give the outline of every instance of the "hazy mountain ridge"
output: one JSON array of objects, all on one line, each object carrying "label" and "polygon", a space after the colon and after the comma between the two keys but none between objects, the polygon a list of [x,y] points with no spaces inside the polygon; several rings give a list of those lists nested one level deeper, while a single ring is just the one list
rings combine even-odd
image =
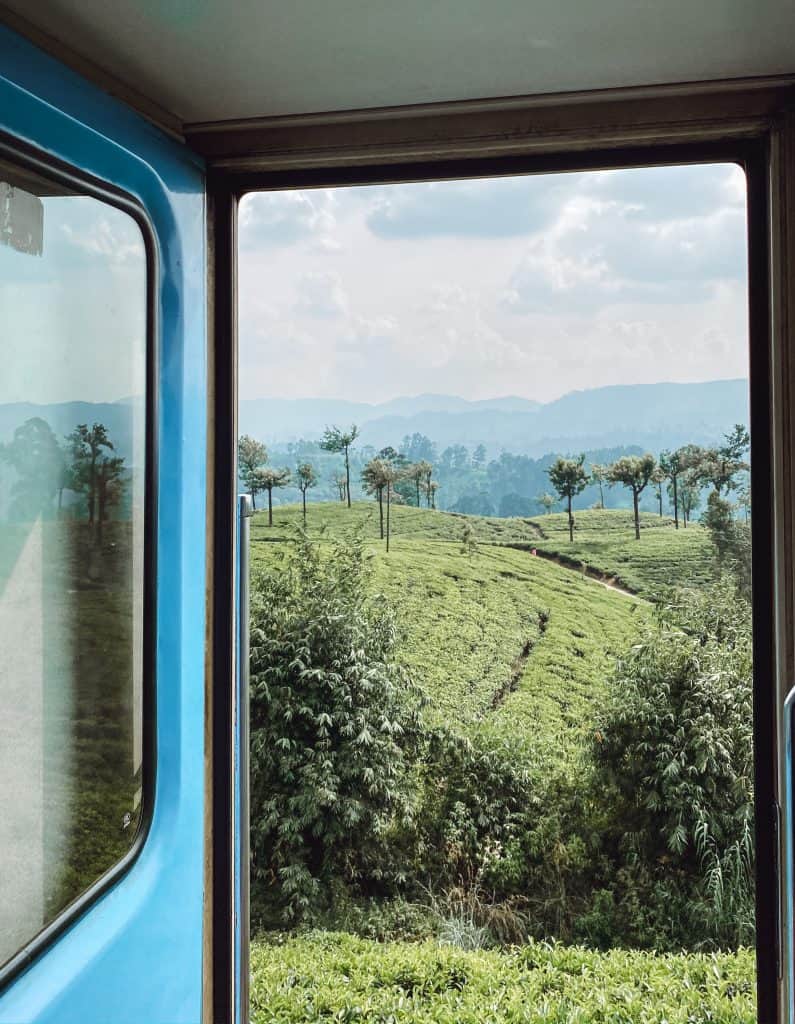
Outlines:
[{"label": "hazy mountain ridge", "polygon": [[689,442],[710,443],[719,439],[735,422],[748,423],[748,380],[737,379],[685,384],[667,383],[611,386],[571,392],[545,405],[513,397],[474,402],[452,396],[423,395],[375,405],[325,399],[262,399],[240,402],[240,430],[273,444],[303,439],[317,439],[326,425],[357,423],[361,429],[360,444],[379,447],[398,444],[406,434],[423,433],[441,448],[458,443],[471,447],[484,443],[492,455],[502,450],[537,456],[552,451],[590,449],[635,444],[655,450]]},{"label": "hazy mountain ridge", "polygon": [[[432,439],[440,450],[459,443],[471,449],[483,443],[492,457],[503,450],[538,457],[550,452],[572,452],[634,444],[653,451],[689,442],[714,443],[736,422],[748,423],[748,381],[739,379],[687,384],[618,385],[571,392],[545,405],[514,396],[472,402],[456,396],[430,394],[397,398],[378,405],[330,399],[259,399],[240,402],[240,430],[271,444],[318,439],[326,425],[358,423],[361,430],[359,445],[398,446],[406,434],[421,433]],[[113,403],[67,402],[42,405],[31,403],[0,404],[0,442],[9,441],[18,425],[35,416],[43,417],[60,438],[80,423],[104,422],[121,456],[131,457],[133,417],[137,400],[127,399]]]}]

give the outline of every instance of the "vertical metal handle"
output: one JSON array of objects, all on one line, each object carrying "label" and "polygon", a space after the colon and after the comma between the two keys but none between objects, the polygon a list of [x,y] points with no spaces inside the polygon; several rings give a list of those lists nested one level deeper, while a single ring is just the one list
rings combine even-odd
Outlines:
[{"label": "vertical metal handle", "polygon": [[236,941],[238,958],[239,998],[238,1022],[248,1024],[250,1012],[249,995],[250,972],[249,953],[249,882],[250,866],[249,821],[249,674],[250,640],[249,625],[250,521],[253,514],[253,504],[250,495],[239,495],[238,546],[238,639],[236,720],[237,774],[238,806],[236,835],[238,868],[237,927]]}]

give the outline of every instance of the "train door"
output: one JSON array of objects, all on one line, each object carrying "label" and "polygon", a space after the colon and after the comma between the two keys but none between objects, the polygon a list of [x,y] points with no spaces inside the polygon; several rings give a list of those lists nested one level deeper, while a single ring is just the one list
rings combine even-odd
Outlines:
[{"label": "train door", "polygon": [[[2,317],[0,408],[0,749],[0,1022],[197,1022],[210,1012],[209,965],[230,971],[234,960],[212,948],[213,925],[232,909],[208,910],[213,887],[205,840],[210,811],[205,794],[205,651],[207,394],[205,189],[202,163],[193,153],[10,31],[0,26],[0,302]],[[216,1008],[234,996],[215,992]],[[234,884],[236,843],[229,864]]]}]

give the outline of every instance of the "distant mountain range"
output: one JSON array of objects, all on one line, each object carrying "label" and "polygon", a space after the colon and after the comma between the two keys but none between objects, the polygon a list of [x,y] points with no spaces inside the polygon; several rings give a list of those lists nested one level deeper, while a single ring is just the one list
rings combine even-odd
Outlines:
[{"label": "distant mountain range", "polygon": [[[504,451],[536,457],[552,452],[574,452],[633,444],[654,451],[690,442],[706,444],[717,441],[735,422],[749,423],[748,381],[741,379],[682,384],[668,383],[611,386],[573,392],[544,404],[513,396],[473,402],[455,396],[430,394],[397,398],[377,405],[329,399],[259,399],[242,401],[239,410],[240,430],[274,446],[302,439],[317,440],[326,426],[358,424],[361,429],[360,445],[398,446],[406,434],[421,433],[432,439],[440,450],[459,443],[471,449],[483,443],[492,457]],[[0,404],[0,442],[9,440],[17,426],[35,415],[44,418],[60,438],[80,423],[104,422],[121,455],[131,458],[133,409],[138,399],[109,403],[72,402],[43,405],[28,403]]]},{"label": "distant mountain range", "polygon": [[707,444],[717,441],[735,422],[749,423],[748,380],[735,379],[695,383],[666,383],[611,386],[571,392],[545,405],[515,396],[475,402],[447,395],[423,395],[370,404],[324,399],[257,399],[240,402],[240,433],[247,433],[272,444],[319,437],[326,425],[357,423],[361,429],[360,444],[379,448],[389,444],[397,446],[405,435],[417,432],[430,437],[440,449],[457,443],[471,448],[484,443],[492,457],[503,450],[537,457],[546,453],[638,445],[653,451],[690,442]]}]

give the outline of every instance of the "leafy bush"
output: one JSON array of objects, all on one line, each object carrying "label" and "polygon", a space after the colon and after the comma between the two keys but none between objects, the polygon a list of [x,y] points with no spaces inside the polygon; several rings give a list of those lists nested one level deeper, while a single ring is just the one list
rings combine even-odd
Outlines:
[{"label": "leafy bush", "polygon": [[619,950],[603,953],[536,942],[506,950],[465,950],[432,942],[380,944],[344,934],[315,932],[300,936],[268,935],[252,945],[251,1024],[316,1024],[321,1021],[381,1024],[584,1024],[756,1024],[754,951],[746,948],[732,954],[689,954],[667,955]]},{"label": "leafy bush", "polygon": [[253,901],[256,910],[267,919],[276,910],[293,921],[327,901],[336,884],[370,887],[401,871],[392,854],[390,837],[396,826],[410,821],[412,788],[410,770],[420,729],[421,695],[395,660],[396,631],[394,618],[382,599],[368,589],[369,570],[360,540],[332,544],[322,549],[299,530],[289,553],[279,564],[254,576],[251,605],[251,822]]},{"label": "leafy bush", "polygon": [[753,867],[752,658],[750,608],[725,581],[698,592],[682,592],[674,603],[659,610],[657,621],[619,664],[612,700],[594,739],[597,773],[594,784],[613,819],[609,827],[619,855],[620,882],[615,891],[624,915],[624,941],[695,947],[709,940],[722,947],[753,940]]}]

